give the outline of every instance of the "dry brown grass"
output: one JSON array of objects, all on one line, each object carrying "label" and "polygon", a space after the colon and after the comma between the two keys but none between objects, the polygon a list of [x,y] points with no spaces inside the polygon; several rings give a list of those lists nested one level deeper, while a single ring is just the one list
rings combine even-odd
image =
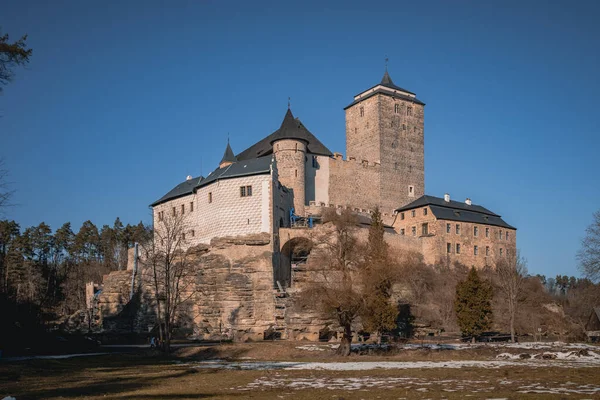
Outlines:
[{"label": "dry brown grass", "polygon": [[[397,399],[401,398],[414,399],[436,398],[463,399],[468,393],[474,399],[500,398],[513,399],[558,399],[568,397],[563,394],[536,394],[515,393],[524,386],[538,383],[558,388],[570,382],[572,388],[588,384],[600,385],[600,368],[543,368],[509,367],[497,369],[474,368],[448,369],[346,371],[248,371],[213,369],[198,369],[193,366],[193,360],[214,359],[237,359],[315,361],[428,361],[458,359],[493,359],[493,350],[433,351],[419,350],[384,356],[354,356],[339,359],[330,353],[300,351],[294,347],[299,343],[272,343],[234,344],[192,349],[180,349],[171,360],[150,353],[124,354],[56,360],[35,360],[12,363],[0,362],[0,399],[8,395],[16,396],[17,400],[40,399],[190,399],[213,398],[217,399],[252,398],[278,399],[282,398],[305,399]],[[290,388],[284,386],[300,380],[307,383],[318,382],[330,387],[343,380],[353,379],[387,381],[406,377],[402,382],[386,384],[366,390],[354,390],[318,388]],[[568,399],[596,398],[589,394],[569,394]],[[259,384],[261,381],[280,386],[275,388]]]}]

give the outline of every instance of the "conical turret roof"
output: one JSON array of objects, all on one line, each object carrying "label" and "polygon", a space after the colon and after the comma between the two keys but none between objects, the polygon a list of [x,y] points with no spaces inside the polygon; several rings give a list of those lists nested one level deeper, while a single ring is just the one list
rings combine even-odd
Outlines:
[{"label": "conical turret roof", "polygon": [[228,139],[226,150],[225,148],[225,151],[222,160],[221,159],[220,164],[227,162],[228,162],[232,163],[237,161],[235,156],[232,150]]},{"label": "conical turret roof", "polygon": [[271,143],[278,140],[285,139],[295,139],[302,140],[308,142],[307,131],[301,122],[297,119],[295,119],[290,108],[288,108],[280,127],[276,134],[271,138]]},{"label": "conical turret roof", "polygon": [[387,68],[382,79],[380,83],[380,85],[384,86],[398,90],[400,90],[407,93],[414,94],[414,93],[398,86],[394,84],[387,70]]}]

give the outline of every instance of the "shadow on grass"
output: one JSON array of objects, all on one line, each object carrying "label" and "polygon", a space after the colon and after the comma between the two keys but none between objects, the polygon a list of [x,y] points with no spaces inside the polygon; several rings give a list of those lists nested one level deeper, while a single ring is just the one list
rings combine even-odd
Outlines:
[{"label": "shadow on grass", "polygon": [[[150,355],[146,354],[130,354],[110,355],[60,360],[31,360],[8,364],[0,364],[0,384],[3,388],[0,393],[14,396],[20,400],[32,399],[93,397],[139,399],[172,399],[217,397],[219,393],[186,392],[185,384],[191,380],[185,378],[196,373],[199,378],[217,373],[218,370],[200,370],[184,365],[199,359],[168,357],[160,355]],[[213,359],[226,355],[218,348],[211,348],[203,352],[200,359]],[[245,352],[230,348],[225,352],[228,357]],[[160,394],[143,394],[144,390]],[[236,392],[228,395],[228,397],[237,397]]]}]

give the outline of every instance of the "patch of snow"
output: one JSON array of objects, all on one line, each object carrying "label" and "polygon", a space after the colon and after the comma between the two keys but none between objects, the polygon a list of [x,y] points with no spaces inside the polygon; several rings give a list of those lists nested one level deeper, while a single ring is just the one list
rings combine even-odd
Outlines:
[{"label": "patch of snow", "polygon": [[16,400],[16,398],[11,396],[6,396],[8,397],[5,397],[1,400]]}]

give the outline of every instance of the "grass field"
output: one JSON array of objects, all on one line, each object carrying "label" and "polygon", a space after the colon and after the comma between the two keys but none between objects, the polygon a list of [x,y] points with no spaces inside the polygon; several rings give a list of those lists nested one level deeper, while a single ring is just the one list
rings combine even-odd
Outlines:
[{"label": "grass field", "polygon": [[406,348],[379,354],[354,354],[346,358],[335,357],[326,346],[308,346],[304,343],[277,342],[270,343],[239,344],[179,349],[170,359],[148,351],[131,354],[119,354],[61,359],[30,360],[14,362],[4,361],[0,363],[0,399],[10,395],[18,400],[33,399],[232,399],[258,398],[277,399],[507,399],[600,399],[600,358],[596,358],[594,348],[585,352],[586,356],[567,359],[540,358],[528,359],[497,357],[503,354],[549,354],[550,350],[560,355],[571,349],[506,348],[497,346],[466,347],[461,349],[437,348]]}]

